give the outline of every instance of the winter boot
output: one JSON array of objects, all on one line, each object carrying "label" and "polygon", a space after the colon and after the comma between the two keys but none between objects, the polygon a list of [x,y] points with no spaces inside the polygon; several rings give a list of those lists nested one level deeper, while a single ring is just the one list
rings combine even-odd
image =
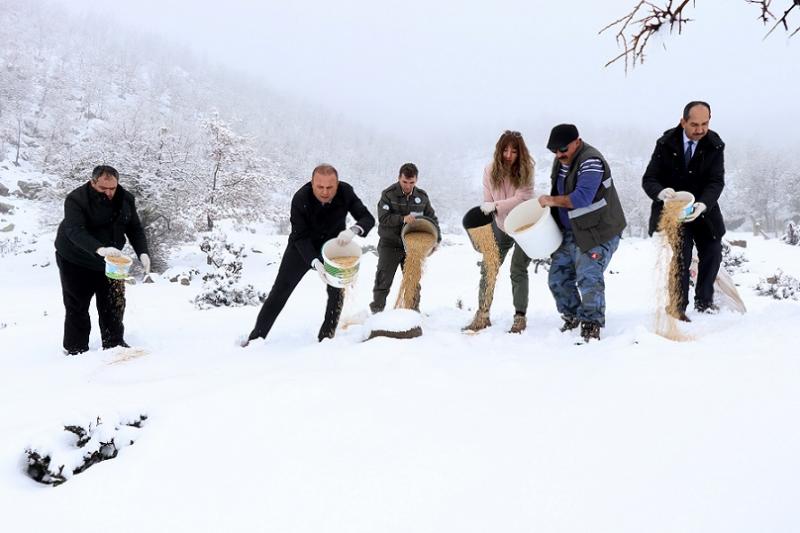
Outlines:
[{"label": "winter boot", "polygon": [[694,307],[696,311],[700,313],[711,314],[715,314],[719,311],[719,307],[712,302],[703,302],[696,299]]},{"label": "winter boot", "polygon": [[562,326],[558,329],[562,332],[570,331],[576,329],[580,325],[580,321],[576,317],[567,315],[562,315],[561,317],[564,322]]},{"label": "winter boot", "polygon": [[592,322],[581,322],[581,335],[584,341],[588,343],[591,339],[600,340],[600,325],[596,323]]},{"label": "winter boot", "polygon": [[518,334],[523,332],[526,328],[527,323],[525,314],[515,313],[512,325],[508,333],[514,333]]},{"label": "winter boot", "polygon": [[124,340],[117,340],[113,341],[109,341],[103,342],[103,350],[115,348],[117,347],[130,348],[130,345]]},{"label": "winter boot", "polygon": [[462,331],[471,331],[476,332],[491,326],[489,311],[485,311],[478,309],[471,323],[466,326],[462,328]]}]

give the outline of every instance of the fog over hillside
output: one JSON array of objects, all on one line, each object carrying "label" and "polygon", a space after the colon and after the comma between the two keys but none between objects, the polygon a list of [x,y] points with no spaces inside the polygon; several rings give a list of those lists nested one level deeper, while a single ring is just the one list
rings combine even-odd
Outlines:
[{"label": "fog over hillside", "polygon": [[647,62],[625,75],[621,66],[601,67],[618,52],[612,35],[596,32],[631,6],[627,0],[603,3],[575,2],[570,10],[551,2],[511,2],[503,10],[468,2],[458,7],[412,1],[377,5],[357,1],[333,5],[310,1],[257,6],[248,2],[119,2],[109,5],[91,0],[64,2],[1,0],[0,155],[5,164],[23,161],[63,180],[59,193],[85,179],[87,170],[100,161],[116,165],[156,219],[176,235],[207,229],[217,217],[266,218],[285,232],[288,198],[320,161],[334,164],[371,207],[375,205],[380,190],[392,182],[401,163],[413,160],[421,169],[420,186],[429,192],[447,229],[457,231],[463,211],[480,200],[479,181],[499,133],[508,128],[522,131],[537,162],[536,191],[546,192],[552,156],[543,148],[551,125],[565,120],[578,124],[584,138],[608,156],[629,218],[629,235],[644,232],[648,202],[638,183],[657,136],[677,123],[684,102],[700,97],[713,103],[712,126],[726,141],[727,186],[721,201],[726,217],[733,222],[759,221],[768,231],[780,231],[800,210],[793,194],[800,180],[786,148],[798,145],[800,112],[794,100],[796,46],[781,33],[762,41],[765,30],[746,3],[700,2],[692,13],[696,18],[680,36],[661,35],[652,43]]}]

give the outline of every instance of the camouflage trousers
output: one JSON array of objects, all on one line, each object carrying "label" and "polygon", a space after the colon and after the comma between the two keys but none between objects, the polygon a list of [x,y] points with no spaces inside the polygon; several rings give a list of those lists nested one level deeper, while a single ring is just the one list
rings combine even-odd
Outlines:
[{"label": "camouflage trousers", "polygon": [[551,256],[552,263],[550,268],[548,282],[559,312],[566,317],[574,317],[584,322],[592,322],[605,327],[605,291],[604,272],[619,244],[619,235],[600,245],[583,252],[578,248],[572,231],[565,230],[562,244]]}]

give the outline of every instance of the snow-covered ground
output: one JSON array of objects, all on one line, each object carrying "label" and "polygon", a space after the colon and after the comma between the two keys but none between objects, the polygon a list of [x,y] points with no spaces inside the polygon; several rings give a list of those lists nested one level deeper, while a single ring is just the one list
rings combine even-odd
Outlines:
[{"label": "snow-covered ground", "polygon": [[[189,302],[202,286],[197,277],[189,287],[167,281],[129,286],[125,338],[140,351],[130,358],[118,350],[100,351],[98,333],[93,330],[90,353],[66,358],[61,351],[63,309],[52,244],[54,228],[44,228],[24,253],[0,257],[0,496],[3,531],[105,531],[478,532],[787,532],[800,530],[797,500],[800,471],[800,361],[795,334],[800,323],[800,303],[757,297],[751,286],[778,268],[800,277],[800,248],[743,234],[728,236],[747,240],[748,273],[735,274],[748,314],[690,315],[694,322],[681,326],[691,342],[673,342],[653,334],[656,252],[652,240],[624,239],[607,274],[607,324],[598,343],[576,346],[577,334],[563,334],[543,270],[532,276],[528,329],[521,335],[506,334],[513,317],[507,261],[501,273],[492,310],[493,327],[475,336],[459,331],[470,320],[477,298],[478,258],[463,235],[446,235],[442,246],[428,261],[422,292],[422,337],[412,340],[374,339],[364,343],[364,325],[353,324],[330,341],[315,342],[324,309],[325,288],[312,272],[303,280],[266,340],[242,349],[235,342],[253,326],[257,307],[196,310]],[[146,413],[149,417],[135,444],[56,488],[38,484],[24,474],[24,449],[43,434],[58,435],[63,424],[107,413]],[[286,238],[241,231],[229,236],[261,251],[246,258],[244,279],[264,291],[270,288]],[[362,318],[369,302],[377,257],[367,254],[357,286],[349,294],[342,320]],[[203,266],[205,255],[188,248],[173,269]]]}]

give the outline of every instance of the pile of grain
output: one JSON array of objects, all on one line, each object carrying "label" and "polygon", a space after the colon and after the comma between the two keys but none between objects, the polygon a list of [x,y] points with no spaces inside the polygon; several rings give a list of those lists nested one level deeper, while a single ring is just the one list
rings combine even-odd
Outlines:
[{"label": "pile of grain", "polygon": [[656,333],[670,340],[681,341],[691,340],[691,337],[681,333],[675,316],[679,313],[678,304],[681,297],[680,280],[680,258],[675,256],[673,250],[681,250],[682,238],[682,221],[685,202],[681,201],[665,202],[658,225],[658,231],[662,233],[656,268],[656,273],[658,282],[656,290],[656,320],[655,329]]},{"label": "pile of grain", "polygon": [[482,301],[479,302],[479,309],[486,311],[490,309],[493,300],[493,296],[497,277],[501,264],[499,250],[493,232],[491,223],[477,228],[472,228],[467,231],[483,257],[483,265],[481,282],[484,287],[482,294]]},{"label": "pile of grain", "polygon": [[344,256],[340,257],[331,258],[330,261],[340,268],[345,269],[355,266],[359,260],[359,256]]},{"label": "pile of grain", "polygon": [[515,233],[520,233],[528,229],[529,229],[535,225],[535,221],[534,223],[529,223],[517,228],[515,231]]},{"label": "pile of grain", "polygon": [[129,264],[133,261],[129,257],[123,256],[109,256],[105,259],[111,263],[118,266],[124,266]]},{"label": "pile of grain", "polygon": [[420,231],[408,232],[404,237],[406,256],[403,271],[403,276],[395,308],[413,309],[417,307],[419,300],[420,283],[424,262],[436,243],[436,237],[431,233]]}]

